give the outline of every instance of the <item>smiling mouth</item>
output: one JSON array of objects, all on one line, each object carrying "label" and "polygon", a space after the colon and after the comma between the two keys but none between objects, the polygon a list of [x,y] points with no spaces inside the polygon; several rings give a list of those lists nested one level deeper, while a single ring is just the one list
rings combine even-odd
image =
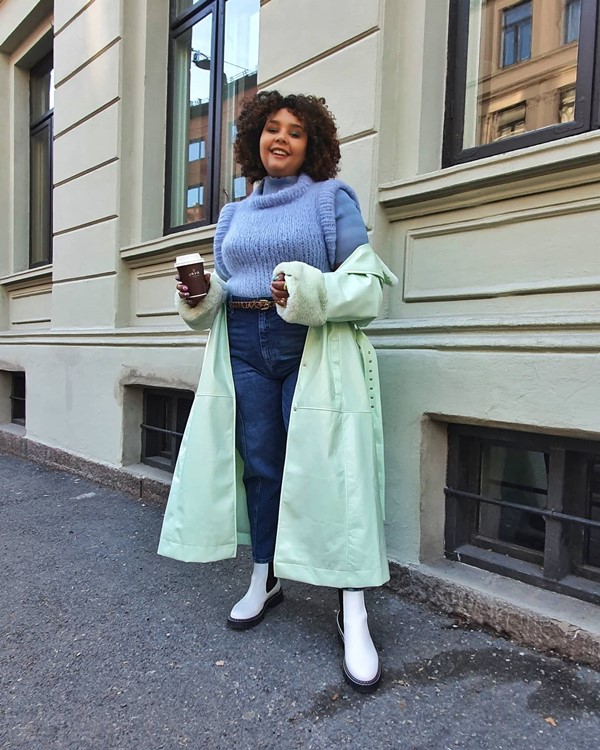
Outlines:
[{"label": "smiling mouth", "polygon": [[286,152],[280,149],[272,149],[270,153],[276,156],[284,156],[286,157],[290,155]]}]

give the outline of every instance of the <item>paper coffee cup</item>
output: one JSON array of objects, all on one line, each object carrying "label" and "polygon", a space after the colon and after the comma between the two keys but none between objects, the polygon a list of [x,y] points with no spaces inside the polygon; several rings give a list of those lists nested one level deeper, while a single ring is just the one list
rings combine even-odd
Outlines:
[{"label": "paper coffee cup", "polygon": [[174,265],[178,271],[181,282],[188,287],[189,295],[189,299],[196,299],[206,296],[207,292],[206,284],[204,276],[204,262],[202,257],[198,252],[177,256]]}]

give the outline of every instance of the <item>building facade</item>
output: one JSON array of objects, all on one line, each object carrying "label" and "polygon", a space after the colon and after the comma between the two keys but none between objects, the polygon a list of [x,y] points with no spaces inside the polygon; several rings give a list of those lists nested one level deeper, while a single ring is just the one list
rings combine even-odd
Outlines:
[{"label": "building facade", "polygon": [[388,549],[399,580],[439,591],[460,587],[483,601],[491,595],[545,609],[559,596],[573,629],[600,604],[600,303],[597,244],[600,197],[600,94],[595,77],[597,0],[268,0],[0,0],[0,434],[5,449],[71,468],[94,467],[133,489],[168,482],[200,368],[206,337],[186,330],[173,309],[174,256],[199,248],[210,266],[216,217],[224,202],[242,199],[250,190],[232,155],[236,114],[243,96],[262,87],[324,95],[336,117],[342,144],[342,178],[356,188],[373,245],[401,280],[387,295],[382,317],[367,329],[379,356],[386,437]]}]

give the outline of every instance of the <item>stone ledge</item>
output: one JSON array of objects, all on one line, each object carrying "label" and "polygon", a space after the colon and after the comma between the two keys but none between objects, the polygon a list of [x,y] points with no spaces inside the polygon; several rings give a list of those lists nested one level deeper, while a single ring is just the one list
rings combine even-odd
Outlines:
[{"label": "stone ledge", "polygon": [[453,616],[470,626],[482,626],[523,645],[548,653],[552,652],[575,661],[600,668],[600,607],[554,593],[460,563],[441,561],[439,563],[405,566],[395,563],[391,564],[391,578],[387,586],[402,596]]},{"label": "stone ledge", "polygon": [[146,503],[165,506],[170,486],[170,481],[162,481],[154,477],[143,476],[138,472],[131,472],[126,469],[114,467],[89,460],[63,450],[51,447],[10,432],[0,429],[0,452],[16,456],[54,469],[68,472],[110,488],[126,493]]}]

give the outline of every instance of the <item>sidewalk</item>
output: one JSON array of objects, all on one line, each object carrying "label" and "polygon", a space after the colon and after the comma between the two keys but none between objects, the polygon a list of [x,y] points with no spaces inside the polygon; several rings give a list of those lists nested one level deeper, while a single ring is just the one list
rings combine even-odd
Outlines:
[{"label": "sidewalk", "polygon": [[351,746],[358,749],[469,750],[596,750],[600,741],[600,673],[527,650],[487,633],[459,629],[447,618],[400,599],[386,589],[367,592],[372,632],[385,666],[381,690],[369,697],[353,693],[341,679],[341,652],[335,633],[336,592],[285,581],[285,600],[254,630],[238,633],[225,628],[226,613],[244,591],[251,565],[246,551],[237,559],[206,565],[185,565],[155,555],[163,511],[82,479],[7,456],[0,456],[0,565],[3,573],[0,594],[0,749],[6,750],[140,750],[281,748],[323,749]]}]

